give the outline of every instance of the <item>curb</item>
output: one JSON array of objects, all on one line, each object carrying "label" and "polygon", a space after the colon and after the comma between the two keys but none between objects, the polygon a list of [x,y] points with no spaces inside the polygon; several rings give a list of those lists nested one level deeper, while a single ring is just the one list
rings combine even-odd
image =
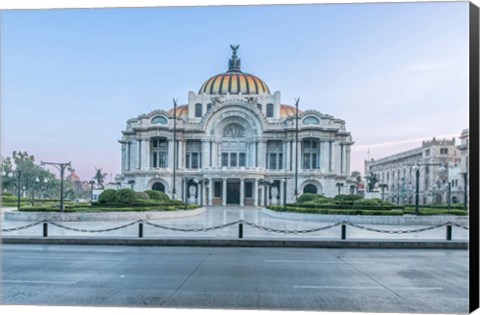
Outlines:
[{"label": "curb", "polygon": [[311,240],[253,239],[183,239],[165,238],[161,239],[153,238],[91,238],[69,237],[32,237],[2,236],[2,244],[33,244],[56,245],[108,245],[131,246],[159,246],[212,247],[278,247],[301,248],[367,248],[376,249],[380,248],[385,249],[468,249],[468,241],[436,241],[426,240],[422,241],[416,240],[373,240],[369,239],[357,240]]}]

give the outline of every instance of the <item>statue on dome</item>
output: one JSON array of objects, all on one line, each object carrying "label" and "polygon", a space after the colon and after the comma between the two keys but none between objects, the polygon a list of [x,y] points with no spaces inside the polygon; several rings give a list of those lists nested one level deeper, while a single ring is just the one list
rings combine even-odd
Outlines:
[{"label": "statue on dome", "polygon": [[236,53],[239,47],[239,45],[233,46],[235,45],[230,45],[231,49],[232,49],[233,53],[232,57],[236,58],[237,56],[237,54]]}]

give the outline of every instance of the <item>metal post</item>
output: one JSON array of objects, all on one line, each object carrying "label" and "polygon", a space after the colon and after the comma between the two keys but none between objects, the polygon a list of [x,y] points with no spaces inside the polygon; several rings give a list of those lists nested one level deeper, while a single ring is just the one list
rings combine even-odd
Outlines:
[{"label": "metal post", "polygon": [[43,224],[43,237],[48,237],[48,224],[49,223],[45,222]]},{"label": "metal post", "polygon": [[468,200],[467,191],[467,175],[468,173],[466,172],[462,175],[464,176],[463,180],[464,178],[464,204],[463,209],[466,210],[467,210],[467,198]]},{"label": "metal post", "polygon": [[139,238],[143,238],[143,224],[141,221],[139,224],[139,228],[138,232]]},{"label": "metal post", "polygon": [[177,150],[176,131],[176,116],[177,104],[175,99],[173,100],[174,104],[174,122],[173,141],[174,141],[173,146],[173,176],[172,195],[172,199],[176,199],[176,187],[175,189],[176,183],[176,177],[177,157]]},{"label": "metal post", "polygon": [[344,240],[346,239],[346,226],[347,225],[343,224],[341,226],[341,239]]},{"label": "metal post", "polygon": [[239,239],[242,239],[243,237],[243,223],[239,223],[238,230],[238,235]]},{"label": "metal post", "polygon": [[285,212],[286,210],[286,203],[287,187],[287,180],[285,177],[284,187],[283,202],[283,206]]},{"label": "metal post", "polygon": [[415,204],[415,215],[419,216],[419,183],[420,169],[417,169],[416,172],[416,187]]},{"label": "metal post", "polygon": [[446,239],[449,241],[453,240],[452,239],[452,224],[451,226],[450,224],[446,226]]},{"label": "metal post", "polygon": [[296,105],[296,133],[295,152],[295,191],[294,189],[295,199],[299,198],[298,197],[298,135],[299,131],[298,126],[298,108],[299,98],[295,100],[296,102],[295,107]]},{"label": "metal post", "polygon": [[20,192],[21,186],[20,184],[21,180],[21,171],[17,170],[17,202],[17,210],[21,209],[20,208],[21,190]]}]

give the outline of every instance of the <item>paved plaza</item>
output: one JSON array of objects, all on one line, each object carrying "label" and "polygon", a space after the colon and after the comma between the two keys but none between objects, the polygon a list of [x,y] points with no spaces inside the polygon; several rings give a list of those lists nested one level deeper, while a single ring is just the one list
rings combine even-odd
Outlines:
[{"label": "paved plaza", "polygon": [[[196,216],[174,219],[154,220],[150,222],[164,226],[185,229],[200,229],[206,227],[218,226],[242,219],[258,225],[283,230],[306,230],[331,225],[331,222],[311,222],[273,218],[262,212],[260,208],[216,207],[208,207],[205,213]],[[379,233],[348,226],[346,235],[347,239],[389,239],[446,240],[446,231],[444,227],[416,233],[397,234]],[[238,238],[238,225],[233,225],[218,229],[207,231],[194,231],[188,232],[167,230],[151,226],[144,225],[144,237],[209,238]],[[296,234],[272,232],[244,225],[243,237],[246,239],[251,238],[284,238],[341,239],[341,227],[339,226],[317,232]],[[136,224],[125,228],[98,233],[89,233],[67,230],[49,224],[49,236],[83,236],[87,237],[104,236],[112,236],[133,237],[138,236],[138,228]],[[122,226],[133,221],[90,221],[88,222],[58,222],[65,226],[78,229],[95,230],[102,230]],[[42,224],[33,227],[17,231],[1,233],[5,235],[42,236]],[[419,229],[427,226],[410,225],[398,226],[361,224],[362,226],[384,230],[406,230]],[[452,227],[453,240],[468,240],[468,230],[456,227]],[[32,222],[2,220],[2,229],[26,225]]]},{"label": "paved plaza", "polygon": [[468,250],[313,249],[283,248],[138,247],[134,246],[26,245],[3,244],[2,304],[102,306],[121,306],[183,308],[264,309],[379,312],[438,313],[468,313]]}]

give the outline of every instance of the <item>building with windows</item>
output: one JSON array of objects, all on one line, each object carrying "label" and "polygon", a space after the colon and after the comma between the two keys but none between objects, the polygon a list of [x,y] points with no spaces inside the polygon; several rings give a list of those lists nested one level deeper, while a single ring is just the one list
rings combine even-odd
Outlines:
[{"label": "building with windows", "polygon": [[228,71],[211,77],[203,83],[197,93],[189,91],[187,104],[175,107],[169,111],[157,110],[128,120],[126,128],[122,133],[121,146],[121,174],[115,177],[122,187],[131,187],[139,191],[150,189],[163,191],[174,198],[205,205],[225,205],[230,204],[259,206],[294,201],[297,196],[309,191],[331,197],[339,193],[350,193],[355,182],[349,179],[352,137],[345,127],[345,121],[314,110],[298,111],[298,121],[296,107],[282,104],[280,91],[272,92],[260,77],[241,71],[241,61],[237,56],[238,46],[232,46],[233,53],[228,65]]},{"label": "building with windows", "polygon": [[419,172],[419,204],[447,204],[449,198],[452,203],[463,202],[464,183],[460,180],[461,173],[466,171],[461,169],[462,157],[460,149],[455,144],[455,139],[433,139],[429,141],[423,141],[421,146],[417,148],[375,160],[365,161],[365,174],[375,173],[377,179],[376,190],[380,191],[383,199],[391,202],[403,204],[415,204],[415,199],[417,179],[415,170],[417,165]]}]

